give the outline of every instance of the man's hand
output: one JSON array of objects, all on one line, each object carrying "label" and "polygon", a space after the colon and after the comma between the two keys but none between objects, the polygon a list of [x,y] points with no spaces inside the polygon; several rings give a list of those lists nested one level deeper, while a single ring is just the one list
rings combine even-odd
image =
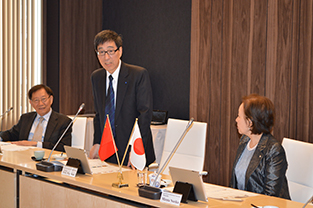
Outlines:
[{"label": "man's hand", "polygon": [[14,141],[10,143],[18,145],[23,146],[37,146],[37,142],[35,141],[21,140],[23,141]]},{"label": "man's hand", "polygon": [[89,156],[90,159],[94,159],[98,158],[98,153],[100,145],[101,144],[97,144],[93,145],[90,151]]},{"label": "man's hand", "polygon": [[132,164],[130,160],[131,155],[131,151],[129,154],[129,158],[128,162],[127,167],[131,167],[133,170],[137,170],[136,169]]}]

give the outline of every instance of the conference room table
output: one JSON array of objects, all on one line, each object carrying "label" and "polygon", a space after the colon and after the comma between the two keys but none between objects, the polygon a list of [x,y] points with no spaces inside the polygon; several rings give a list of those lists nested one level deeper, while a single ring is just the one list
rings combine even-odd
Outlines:
[{"label": "conference room table", "polygon": [[[128,187],[118,188],[112,187],[112,183],[118,181],[116,172],[104,174],[77,174],[75,178],[60,173],[62,172],[44,172],[36,169],[36,162],[31,159],[36,148],[20,151],[4,151],[0,156],[0,207],[83,207],[163,207],[181,207],[185,208],[194,207],[236,207],[252,207],[251,204],[260,206],[271,205],[288,208],[303,207],[302,203],[292,201],[270,196],[260,195],[244,198],[242,202],[226,201],[208,198],[208,202],[200,201],[196,202],[190,201],[187,203],[182,203],[178,206],[164,203],[159,200],[154,200],[142,197],[138,195],[137,178],[137,170],[123,171],[124,178],[123,182],[128,184]],[[45,149],[45,159],[49,156],[51,150]],[[53,152],[54,155],[59,152]],[[311,204],[307,207],[313,207]]]}]

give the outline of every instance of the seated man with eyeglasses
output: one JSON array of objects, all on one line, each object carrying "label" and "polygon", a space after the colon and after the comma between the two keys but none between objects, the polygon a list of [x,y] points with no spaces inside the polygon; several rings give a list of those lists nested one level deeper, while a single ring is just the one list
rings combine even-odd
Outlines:
[{"label": "seated man with eyeglasses", "polygon": [[[28,94],[29,101],[31,105],[35,110],[35,112],[26,113],[21,115],[19,120],[17,124],[10,129],[6,131],[0,132],[0,136],[2,139],[2,141],[12,141],[13,144],[25,146],[34,146],[42,148],[52,149],[67,127],[72,120],[65,115],[56,112],[52,110],[51,106],[53,102],[53,91],[47,86],[41,84],[32,87],[29,91]],[[68,145],[71,146],[71,137],[72,127],[70,127],[56,148],[56,150],[60,151],[64,151],[64,145]]]}]

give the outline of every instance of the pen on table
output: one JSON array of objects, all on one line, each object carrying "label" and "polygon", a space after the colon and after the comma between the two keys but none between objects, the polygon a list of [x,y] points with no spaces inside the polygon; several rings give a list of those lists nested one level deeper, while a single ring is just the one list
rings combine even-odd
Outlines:
[{"label": "pen on table", "polygon": [[251,206],[255,207],[259,207],[253,204],[251,204]]},{"label": "pen on table", "polygon": [[233,201],[242,202],[243,200],[239,198],[227,197],[223,197],[222,200],[229,201]]}]

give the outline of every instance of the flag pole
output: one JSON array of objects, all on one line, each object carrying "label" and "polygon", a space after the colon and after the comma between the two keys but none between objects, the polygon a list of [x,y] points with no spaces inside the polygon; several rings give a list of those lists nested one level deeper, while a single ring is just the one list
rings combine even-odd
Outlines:
[{"label": "flag pole", "polygon": [[122,165],[124,161],[129,147],[131,140],[131,139],[133,135],[136,124],[138,120],[138,118],[136,118],[132,131],[129,139],[128,144],[124,153],[124,154],[121,165]]},{"label": "flag pole", "polygon": [[[120,188],[124,187],[128,187],[128,184],[122,182],[123,179],[122,166],[120,162],[116,147],[115,140],[113,135],[111,126],[110,121],[111,120],[107,120],[110,122],[108,122],[110,126],[110,129],[113,141],[115,152],[117,158],[119,169],[118,176],[117,174],[118,182],[116,183],[112,183],[112,186],[115,187]],[[107,113],[107,119],[109,119],[109,115]]]},{"label": "flag pole", "polygon": [[116,147],[115,141],[112,130],[110,122],[109,116],[107,113],[107,118],[109,122],[108,121],[109,124],[112,137],[114,146],[115,153],[117,158],[119,168],[120,167],[121,167],[119,158]]}]

